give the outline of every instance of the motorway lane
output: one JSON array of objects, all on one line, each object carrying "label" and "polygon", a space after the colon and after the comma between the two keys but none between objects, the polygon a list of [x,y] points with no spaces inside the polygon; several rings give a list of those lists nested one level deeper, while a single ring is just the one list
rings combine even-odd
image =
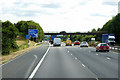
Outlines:
[{"label": "motorway lane", "polygon": [[51,46],[49,51],[47,55],[42,63],[34,77],[35,78],[96,78],[96,75],[90,71],[87,67],[84,66],[84,64],[82,64],[80,60],[79,60],[75,57],[69,53],[70,52],[66,50],[65,47],[53,47]]},{"label": "motorway lane", "polygon": [[95,52],[95,48],[88,48],[72,47],[67,47],[65,48],[69,51],[76,57],[84,64],[89,68],[87,69],[90,69],[93,73],[97,75],[98,78],[118,78],[118,54],[113,52],[106,52],[108,53],[104,52]]},{"label": "motorway lane", "polygon": [[[48,53],[42,63],[34,77],[35,78],[97,78],[117,78],[118,76],[118,54],[113,52],[106,52],[108,53],[102,52],[95,52],[95,48],[81,48],[77,46],[66,46],[62,44],[62,46],[60,47],[54,47],[50,46],[50,49]],[[27,53],[4,65],[3,66],[2,73],[2,77],[5,78],[28,78],[29,76],[35,68],[39,61],[40,61],[42,57],[45,53],[48,48],[48,44],[45,44]]]},{"label": "motorway lane", "polygon": [[48,43],[46,43],[40,46],[25,54],[21,56],[16,58],[16,59],[11,61],[7,63],[2,66],[2,78],[28,78],[31,73],[38,63],[43,56],[46,51],[48,48]]}]

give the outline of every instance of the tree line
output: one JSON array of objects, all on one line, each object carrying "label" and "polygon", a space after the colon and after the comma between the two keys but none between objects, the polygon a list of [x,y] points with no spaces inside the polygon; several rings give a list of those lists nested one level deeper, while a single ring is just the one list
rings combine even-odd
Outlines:
[{"label": "tree line", "polygon": [[[98,28],[97,30],[94,28],[90,31],[87,32],[106,32],[108,34],[114,34],[116,39],[115,38],[116,43],[120,45],[120,13],[119,13],[115,16],[111,18],[113,19],[111,19],[104,24],[102,28]],[[73,42],[77,40],[80,41],[91,41],[91,38],[95,38],[97,41],[101,41],[102,39],[102,35],[100,34],[98,34],[94,36],[92,35],[72,35],[72,38],[71,39]],[[70,37],[69,35],[66,35],[62,36],[57,36],[63,40],[61,41],[66,41],[67,38],[71,38]]]},{"label": "tree line", "polygon": [[111,19],[107,22],[104,24],[102,28],[98,28],[96,31],[96,29],[92,29],[92,32],[104,31],[108,34],[114,34],[115,35],[115,39],[116,43],[120,45],[120,13],[119,13],[115,16],[111,18],[113,19]]}]

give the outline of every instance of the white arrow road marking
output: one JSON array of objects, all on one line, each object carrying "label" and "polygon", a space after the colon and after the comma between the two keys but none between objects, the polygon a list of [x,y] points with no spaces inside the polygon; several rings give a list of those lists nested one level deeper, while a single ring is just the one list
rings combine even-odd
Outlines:
[{"label": "white arrow road marking", "polygon": [[35,59],[34,60],[28,69],[28,70],[27,72],[25,77],[26,79],[29,74],[31,70],[34,65],[34,64],[37,59],[37,55],[34,55]]},{"label": "white arrow road marking", "polygon": [[33,71],[29,77],[29,79],[32,79],[41,65],[41,64],[45,58],[50,48],[50,45],[49,47],[44,55],[38,64]]},{"label": "white arrow road marking", "polygon": [[84,66],[86,65],[82,64],[83,67],[86,67]]}]

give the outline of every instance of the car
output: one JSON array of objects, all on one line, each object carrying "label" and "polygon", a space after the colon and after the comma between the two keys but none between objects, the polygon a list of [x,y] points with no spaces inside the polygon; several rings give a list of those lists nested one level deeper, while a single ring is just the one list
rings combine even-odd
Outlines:
[{"label": "car", "polygon": [[80,47],[88,47],[88,43],[86,41],[82,41],[84,42],[81,42]]},{"label": "car", "polygon": [[72,46],[72,41],[68,38],[66,41],[66,46]]},{"label": "car", "polygon": [[61,39],[59,38],[54,38],[53,45],[54,46],[61,46]]},{"label": "car", "polygon": [[108,44],[106,43],[99,43],[96,47],[96,52],[101,51],[105,51],[109,52],[110,48]]},{"label": "car", "polygon": [[80,45],[80,42],[79,41],[75,41],[74,44],[75,45]]}]

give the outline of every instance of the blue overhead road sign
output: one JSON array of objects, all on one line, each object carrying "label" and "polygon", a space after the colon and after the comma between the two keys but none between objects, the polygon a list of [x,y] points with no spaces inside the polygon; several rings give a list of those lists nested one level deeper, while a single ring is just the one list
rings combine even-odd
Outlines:
[{"label": "blue overhead road sign", "polygon": [[54,38],[56,38],[57,36],[57,35],[51,35],[51,39],[53,42]]},{"label": "blue overhead road sign", "polygon": [[36,29],[29,29],[28,32],[29,35],[31,35],[31,37],[38,37],[38,30]]}]

